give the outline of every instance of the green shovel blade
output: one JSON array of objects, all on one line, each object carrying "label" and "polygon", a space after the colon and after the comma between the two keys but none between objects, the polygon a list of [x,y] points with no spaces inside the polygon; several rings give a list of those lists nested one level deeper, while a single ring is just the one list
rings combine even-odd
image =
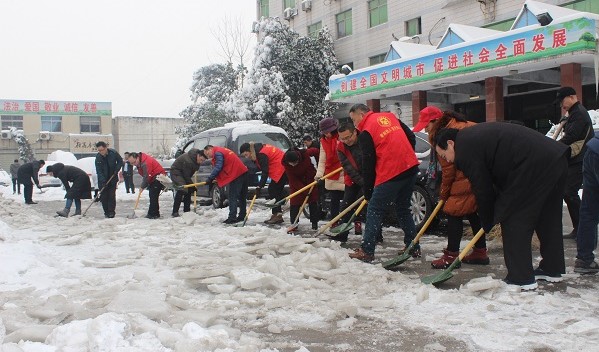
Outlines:
[{"label": "green shovel blade", "polygon": [[408,260],[411,256],[410,252],[415,245],[416,244],[412,241],[410,244],[403,253],[388,261],[382,263],[383,268],[388,269],[403,263]]},{"label": "green shovel blade", "polygon": [[429,284],[436,285],[440,284],[448,280],[453,277],[453,273],[452,272],[455,267],[461,265],[461,261],[458,257],[449,267],[439,274],[435,275],[428,276],[421,278],[421,282],[425,284]]},{"label": "green shovel blade", "polygon": [[336,234],[347,231],[351,229],[352,225],[351,223],[344,223],[331,229],[329,231]]}]

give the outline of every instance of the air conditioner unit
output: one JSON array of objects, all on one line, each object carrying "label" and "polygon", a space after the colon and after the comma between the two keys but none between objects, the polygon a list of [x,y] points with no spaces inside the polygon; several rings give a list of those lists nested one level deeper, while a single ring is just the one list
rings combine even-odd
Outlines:
[{"label": "air conditioner unit", "polygon": [[254,21],[252,24],[251,31],[253,33],[259,33],[259,27],[260,27],[258,22]]},{"label": "air conditioner unit", "polygon": [[310,11],[312,6],[312,0],[303,0],[301,4],[302,6],[302,10],[308,12],[306,11]]},{"label": "air conditioner unit", "polygon": [[2,130],[0,135],[0,139],[10,139],[12,138],[12,134],[10,130]]},{"label": "air conditioner unit", "polygon": [[284,18],[287,20],[289,20],[298,14],[298,12],[296,8],[286,8],[284,11]]},{"label": "air conditioner unit", "polygon": [[42,131],[41,133],[40,131],[39,138],[41,140],[46,141],[50,140],[51,135],[50,132],[46,131]]}]

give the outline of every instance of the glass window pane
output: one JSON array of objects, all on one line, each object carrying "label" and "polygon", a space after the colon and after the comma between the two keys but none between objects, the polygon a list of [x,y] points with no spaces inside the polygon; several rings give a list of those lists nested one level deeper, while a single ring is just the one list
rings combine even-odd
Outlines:
[{"label": "glass window pane", "polygon": [[81,133],[100,133],[100,117],[98,116],[81,116],[80,119],[80,125]]},{"label": "glass window pane", "polygon": [[368,2],[369,10],[369,27],[373,27],[387,22],[387,0],[373,0]]},{"label": "glass window pane", "polygon": [[336,15],[337,30],[337,34],[338,38],[341,38],[352,34],[352,11],[351,9]]},{"label": "glass window pane", "polygon": [[269,17],[269,0],[260,0],[260,15],[263,17]]},{"label": "glass window pane", "polygon": [[58,132],[62,132],[61,121],[62,123],[62,116],[42,116],[41,119],[41,131]]},{"label": "glass window pane", "polygon": [[371,65],[375,65],[385,61],[386,53],[383,53],[369,58],[369,64]]},{"label": "glass window pane", "polygon": [[315,38],[318,36],[318,32],[322,29],[322,22],[320,21],[316,23],[308,26],[308,36]]},{"label": "glass window pane", "polygon": [[17,115],[3,115],[1,116],[0,117],[1,125],[1,129],[4,130],[8,130],[12,127],[17,128],[15,129],[22,130],[23,128],[23,116]]},{"label": "glass window pane", "polygon": [[283,9],[290,8],[295,8],[295,0],[283,0]]}]

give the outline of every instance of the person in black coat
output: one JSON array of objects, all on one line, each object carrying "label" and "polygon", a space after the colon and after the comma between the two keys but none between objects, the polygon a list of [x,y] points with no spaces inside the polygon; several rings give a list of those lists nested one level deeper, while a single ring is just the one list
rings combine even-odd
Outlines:
[{"label": "person in black coat", "polygon": [[[170,175],[174,185],[180,187],[185,185],[194,183],[192,179],[193,176],[203,161],[207,160],[203,152],[196,148],[192,148],[188,152],[177,157],[171,166],[170,171]],[[191,198],[194,188],[183,188],[181,189],[177,189],[174,200],[172,214],[173,217],[178,217],[181,202],[183,202],[183,212],[190,212]]]},{"label": "person in black coat", "polygon": [[56,163],[46,168],[46,172],[51,176],[60,179],[66,191],[65,197],[66,199],[65,209],[57,211],[58,216],[67,217],[74,201],[75,205],[75,211],[74,215],[81,215],[81,199],[91,199],[91,182],[88,174],[84,171],[74,166],[66,166],[62,163]]},{"label": "person in black coat", "polygon": [[128,160],[127,160],[129,156],[129,152],[125,152],[124,155],[125,157],[123,163],[122,170],[123,180],[125,184],[125,188],[127,193],[130,193],[135,194],[135,186],[133,182],[133,167]]},{"label": "person in black coat", "polygon": [[23,191],[25,203],[29,205],[38,203],[32,200],[33,188],[33,183],[41,190],[41,187],[39,183],[38,174],[41,167],[45,164],[44,160],[35,161],[35,160],[24,164],[18,169],[17,174],[18,182],[23,185]]},{"label": "person in black coat", "polygon": [[115,150],[107,147],[106,143],[102,141],[96,143],[96,147],[98,151],[95,161],[98,185],[100,192],[99,196],[104,212],[106,218],[114,218],[116,205],[116,190],[118,182],[118,173],[123,165],[123,161],[119,153]]},{"label": "person in black coat", "polygon": [[583,157],[587,149],[586,144],[590,139],[594,137],[594,132],[591,119],[588,112],[577,99],[576,92],[572,87],[563,87],[558,90],[555,102],[560,104],[564,117],[562,121],[565,121],[563,128],[564,135],[559,141],[569,146],[571,151],[569,158],[568,178],[563,199],[567,206],[568,210],[573,226],[572,232],[565,236],[565,238],[576,239],[576,235],[579,223],[581,200],[578,193],[582,185],[583,177]]},{"label": "person in black coat", "polygon": [[[501,224],[504,254],[505,261],[508,272],[504,281],[509,284],[519,285],[524,290],[537,288],[536,280],[544,280],[554,282],[561,282],[561,274],[565,273],[565,266],[562,233],[562,198],[567,176],[569,148],[531,129],[514,124],[489,122],[476,125],[462,130],[450,129],[441,129],[436,137],[436,150],[439,156],[454,164],[471,182],[478,206],[478,211],[483,229],[488,233],[496,223]],[[531,242],[534,230],[539,238],[542,259],[537,269],[533,270]]]}]

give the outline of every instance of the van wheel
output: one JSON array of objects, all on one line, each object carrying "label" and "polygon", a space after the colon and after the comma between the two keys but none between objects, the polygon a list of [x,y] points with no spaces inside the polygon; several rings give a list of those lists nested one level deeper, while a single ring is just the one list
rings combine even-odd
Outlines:
[{"label": "van wheel", "polygon": [[210,196],[212,200],[212,205],[214,209],[224,208],[224,199],[225,199],[223,191],[218,185],[214,184],[211,188],[210,192]]},{"label": "van wheel", "polygon": [[[418,231],[420,230],[432,212],[434,205],[427,192],[419,185],[415,185],[413,189],[412,195],[410,201],[410,208],[416,229]],[[437,225],[438,219],[434,219],[428,229],[430,229]]]}]

